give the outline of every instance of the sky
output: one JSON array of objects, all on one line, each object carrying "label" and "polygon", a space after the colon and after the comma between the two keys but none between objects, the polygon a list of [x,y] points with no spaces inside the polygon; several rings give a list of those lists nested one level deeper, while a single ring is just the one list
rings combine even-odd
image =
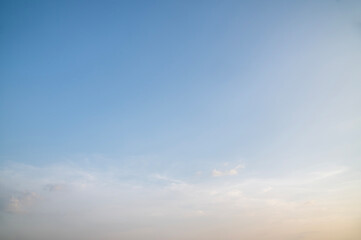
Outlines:
[{"label": "sky", "polygon": [[284,239],[289,240],[361,240],[361,2],[349,0],[330,1],[172,1],[8,1],[0,0],[0,238],[5,240],[88,239],[167,240],[171,239],[224,240]]}]

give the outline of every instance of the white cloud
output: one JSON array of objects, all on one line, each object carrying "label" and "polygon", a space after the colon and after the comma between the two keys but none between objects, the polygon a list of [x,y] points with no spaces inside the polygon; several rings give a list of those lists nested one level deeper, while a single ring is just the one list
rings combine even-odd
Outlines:
[{"label": "white cloud", "polygon": [[338,168],[333,170],[325,171],[321,171],[313,172],[312,174],[318,181],[318,179],[322,179],[336,176],[344,173],[348,170],[347,167],[340,167]]},{"label": "white cloud", "polygon": [[175,183],[184,184],[184,182],[183,181],[171,178],[158,174],[154,174],[153,177],[156,179],[161,180],[167,182]]},{"label": "white cloud", "polygon": [[223,172],[219,171],[215,169],[212,171],[212,176],[216,177],[220,176],[224,176],[226,174]]},{"label": "white cloud", "polygon": [[238,165],[234,168],[229,170],[224,171],[220,171],[215,169],[212,171],[212,175],[213,177],[228,176],[233,176],[238,174],[239,169],[243,169],[244,167],[245,166],[240,164]]}]

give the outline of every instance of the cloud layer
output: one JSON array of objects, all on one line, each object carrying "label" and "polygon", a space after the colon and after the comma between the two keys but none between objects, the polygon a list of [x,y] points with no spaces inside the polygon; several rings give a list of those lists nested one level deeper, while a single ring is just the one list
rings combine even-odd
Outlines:
[{"label": "cloud layer", "polygon": [[[305,172],[280,178],[261,178],[257,177],[241,178],[230,178],[225,182],[219,178],[207,177],[201,181],[181,180],[155,173],[149,174],[146,181],[134,184],[131,179],[123,181],[121,177],[122,171],[115,169],[111,171],[90,171],[69,166],[50,166],[41,168],[23,165],[10,165],[0,171],[2,186],[1,201],[6,203],[1,212],[2,217],[1,236],[13,236],[15,229],[11,222],[15,219],[21,222],[27,221],[23,234],[27,235],[26,239],[45,239],[62,228],[67,228],[68,233],[80,239],[95,239],[103,235],[110,239],[126,238],[131,239],[143,239],[147,234],[150,239],[218,239],[222,236],[228,239],[238,239],[242,237],[249,239],[258,239],[267,236],[271,239],[297,239],[297,236],[306,235],[311,239],[335,239],[347,227],[350,238],[358,236],[357,228],[353,227],[361,213],[358,203],[361,198],[358,190],[361,185],[361,179],[358,173],[344,167]],[[231,171],[243,168],[239,165],[232,169],[225,171],[229,176]],[[37,226],[43,226],[48,229],[40,232]],[[32,175],[27,184],[23,181]],[[332,226],[332,230],[326,230],[326,226]],[[184,234],[184,228],[191,229]]]}]

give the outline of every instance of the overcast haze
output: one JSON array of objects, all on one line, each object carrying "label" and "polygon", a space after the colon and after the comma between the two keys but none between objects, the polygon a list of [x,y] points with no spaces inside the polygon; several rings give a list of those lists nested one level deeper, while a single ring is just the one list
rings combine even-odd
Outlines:
[{"label": "overcast haze", "polygon": [[141,240],[197,239],[202,240],[280,240],[361,240],[361,1],[40,1],[0,1],[0,238],[6,240],[122,239]]}]

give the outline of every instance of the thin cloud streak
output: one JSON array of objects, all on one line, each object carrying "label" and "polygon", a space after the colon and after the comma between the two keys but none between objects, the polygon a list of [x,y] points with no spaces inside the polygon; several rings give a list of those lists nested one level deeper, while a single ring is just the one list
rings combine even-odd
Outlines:
[{"label": "thin cloud streak", "polygon": [[245,168],[244,165],[240,165],[242,164],[238,165],[234,168],[227,171],[221,171],[214,169],[212,172],[212,176],[214,177],[229,176],[233,176],[238,174],[239,173],[239,169],[241,169]]}]

